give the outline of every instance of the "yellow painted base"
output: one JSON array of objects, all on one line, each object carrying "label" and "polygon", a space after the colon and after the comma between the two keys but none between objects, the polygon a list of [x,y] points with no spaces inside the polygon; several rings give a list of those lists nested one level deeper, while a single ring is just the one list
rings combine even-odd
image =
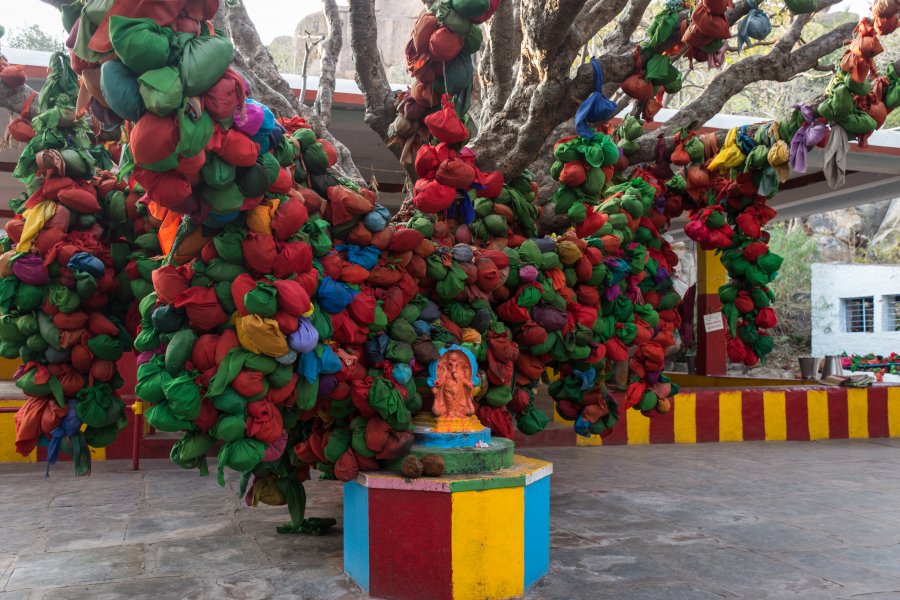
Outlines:
[{"label": "yellow painted base", "polygon": [[676,408],[673,413],[674,421],[674,439],[675,443],[686,443],[693,444],[697,442],[696,421],[696,394],[690,393],[684,393],[677,396],[675,400],[675,404]]},{"label": "yellow painted base", "polygon": [[820,440],[829,438],[829,430],[828,397],[826,390],[817,390],[808,392],[807,397],[807,404],[809,435],[811,441]]},{"label": "yellow painted base", "polygon": [[[493,598],[508,598],[520,596],[524,593],[524,562],[509,558],[523,555],[524,541],[524,487],[465,492],[452,494],[452,548],[453,600],[481,600]],[[471,560],[473,556],[483,557],[480,561]]]}]

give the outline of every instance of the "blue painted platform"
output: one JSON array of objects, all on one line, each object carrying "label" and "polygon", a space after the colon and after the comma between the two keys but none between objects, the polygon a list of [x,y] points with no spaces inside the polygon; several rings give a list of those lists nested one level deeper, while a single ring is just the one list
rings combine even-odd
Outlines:
[{"label": "blue painted platform", "polygon": [[490,429],[486,427],[479,431],[457,432],[443,432],[439,433],[434,431],[429,427],[418,425],[414,427],[415,444],[420,447],[443,448],[474,448],[480,442],[484,444],[490,444],[491,438]]}]

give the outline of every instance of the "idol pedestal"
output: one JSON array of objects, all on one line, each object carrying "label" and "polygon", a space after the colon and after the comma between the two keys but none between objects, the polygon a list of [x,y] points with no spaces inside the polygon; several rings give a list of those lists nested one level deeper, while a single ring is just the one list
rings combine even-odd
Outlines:
[{"label": "idol pedestal", "polygon": [[[447,466],[443,476],[408,479],[394,471],[366,472],[344,486],[344,571],[369,595],[390,600],[481,600],[519,597],[549,571],[549,502],[551,463],[513,454],[513,442],[500,438],[492,438],[487,428],[473,426],[464,431],[440,431],[434,419],[417,419],[415,429],[416,442],[410,452],[417,457],[440,455]],[[388,467],[399,469],[399,462]]]}]

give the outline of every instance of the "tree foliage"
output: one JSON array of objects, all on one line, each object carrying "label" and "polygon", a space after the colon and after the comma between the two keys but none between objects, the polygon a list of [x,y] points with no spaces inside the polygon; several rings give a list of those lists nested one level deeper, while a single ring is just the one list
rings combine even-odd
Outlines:
[{"label": "tree foliage", "polygon": [[771,226],[770,249],[785,259],[777,280],[772,285],[779,305],[779,323],[775,330],[775,334],[782,338],[780,341],[792,349],[796,348],[808,351],[811,344],[811,265],[817,258],[817,238],[808,234],[804,228],[793,222],[783,222]]},{"label": "tree foliage", "polygon": [[63,43],[57,37],[42,30],[38,24],[29,24],[27,26],[10,31],[5,42],[9,47],[20,49],[49,52],[55,52],[63,49]]}]

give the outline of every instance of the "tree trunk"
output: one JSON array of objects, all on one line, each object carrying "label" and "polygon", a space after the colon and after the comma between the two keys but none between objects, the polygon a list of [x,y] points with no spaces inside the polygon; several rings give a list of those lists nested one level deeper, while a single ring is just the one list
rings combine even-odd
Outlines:
[{"label": "tree trunk", "polygon": [[327,27],[327,35],[324,40],[322,51],[320,75],[318,91],[314,107],[314,111],[323,121],[324,126],[329,126],[331,118],[333,99],[336,83],[336,69],[338,58],[343,44],[340,16],[336,0],[322,0]]},{"label": "tree trunk", "polygon": [[[228,31],[235,47],[236,65],[238,54],[244,57],[243,65],[247,72],[252,72],[252,78],[266,95],[266,99],[276,106],[269,105],[273,111],[278,110],[287,115],[298,114],[305,118],[317,135],[331,143],[339,154],[336,169],[340,174],[361,184],[365,183],[347,147],[331,134],[322,119],[295,97],[287,81],[280,75],[270,54],[263,44],[244,7],[239,1],[233,6],[223,6]],[[274,95],[281,95],[281,100],[277,99]],[[252,69],[247,68],[252,64]]]}]

